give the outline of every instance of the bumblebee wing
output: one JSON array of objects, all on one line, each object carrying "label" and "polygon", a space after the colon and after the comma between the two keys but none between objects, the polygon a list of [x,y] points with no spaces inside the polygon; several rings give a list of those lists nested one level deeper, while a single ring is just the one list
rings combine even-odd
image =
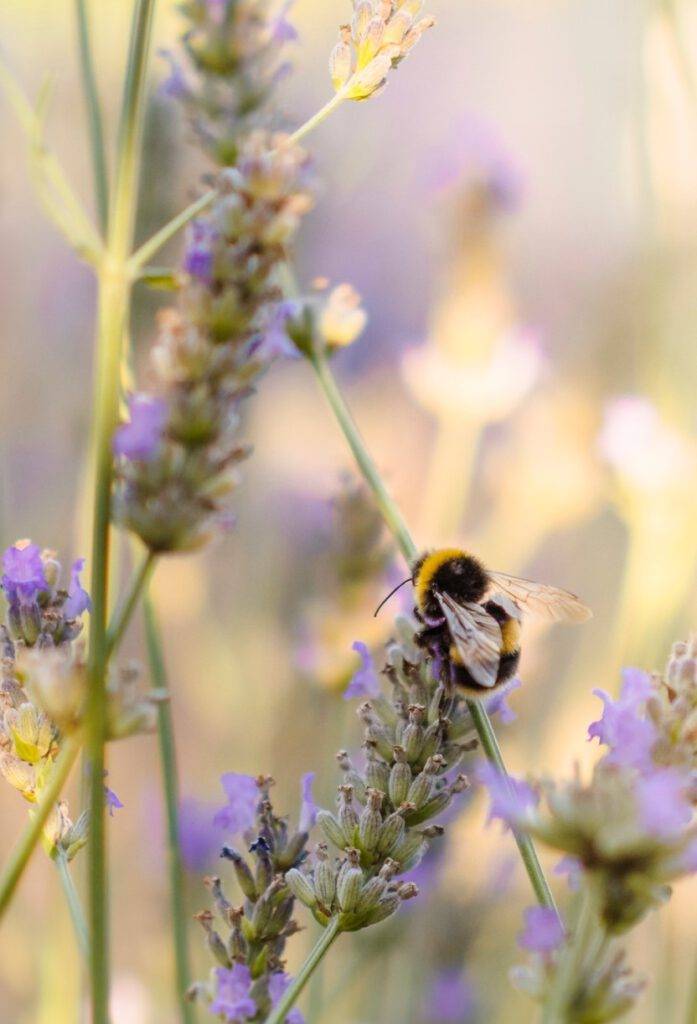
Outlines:
[{"label": "bumblebee wing", "polygon": [[446,594],[436,594],[438,600],[446,620],[451,637],[461,659],[475,681],[483,687],[493,687],[496,682],[499,666],[502,637],[499,623],[478,604],[456,602]]},{"label": "bumblebee wing", "polygon": [[521,610],[554,621],[581,623],[592,617],[592,611],[573,594],[563,589],[498,572],[488,572],[492,589],[501,591],[505,595],[512,599]]}]

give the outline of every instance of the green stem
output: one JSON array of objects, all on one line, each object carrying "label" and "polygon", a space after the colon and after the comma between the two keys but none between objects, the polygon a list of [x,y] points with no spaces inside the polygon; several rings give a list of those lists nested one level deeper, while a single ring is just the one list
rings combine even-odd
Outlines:
[{"label": "green stem", "polygon": [[80,749],[80,744],[77,735],[66,738],[54,765],[49,781],[41,793],[41,798],[32,811],[30,820],[22,836],[16,845],[0,878],[0,917],[3,915],[34,849],[41,837],[44,826],[66,782]]},{"label": "green stem", "polygon": [[108,176],[105,151],[102,117],[92,54],[87,6],[87,0],[76,0],[76,15],[82,82],[87,113],[90,145],[98,218],[102,233],[106,235],[108,220]]},{"label": "green stem", "polygon": [[200,213],[210,206],[218,193],[216,189],[212,189],[193,202],[166,224],[149,239],[133,254],[128,262],[130,272],[133,277],[137,277],[140,269],[178,232]]},{"label": "green stem", "polygon": [[85,920],[81,903],[72,878],[67,858],[64,853],[60,851],[54,859],[56,864],[73,925],[82,955],[87,959],[89,950],[87,927]]},{"label": "green stem", "polygon": [[298,142],[326,119],[347,97],[343,90],[338,92],[318,111],[298,128],[290,137],[290,141],[294,143]]},{"label": "green stem", "polygon": [[[320,352],[312,354],[311,361],[324,394],[336,417],[364,478],[372,490],[381,513],[407,562],[411,568],[418,553],[417,549],[399,509],[387,490],[373,461],[365,446],[354,420],[344,400],[324,354]],[[501,774],[507,777],[506,767],[489,717],[483,703],[468,699],[467,705],[485,755]],[[546,880],[533,843],[529,836],[516,834],[516,841],[527,873],[536,896],[541,905],[556,909],[549,885]]]},{"label": "green stem", "polygon": [[156,561],[156,555],[149,550],[131,579],[128,592],[117,609],[107,630],[106,644],[107,658],[118,648],[135,609],[138,599],[144,592],[153,573]]},{"label": "green stem", "polygon": [[107,1024],[109,979],[107,877],[103,775],[107,717],[106,670],[109,655],[107,621],[111,496],[113,473],[111,442],[119,412],[119,387],[123,343],[130,307],[131,282],[127,267],[133,237],[145,103],[145,80],[156,0],[137,0],[133,15],[130,50],[121,111],[116,177],[109,223],[107,248],[99,274],[98,348],[95,390],[95,498],[93,527],[91,592],[93,604],[88,665],[90,687],[87,711],[90,767],[90,832],[88,867],[92,1024]]},{"label": "green stem", "polygon": [[[180,847],[179,812],[179,785],[174,730],[169,699],[158,702],[158,731],[167,823],[171,907],[174,943],[177,997],[177,1003],[182,1024],[194,1024],[194,1008],[185,995],[190,983],[190,964],[187,937],[187,916],[185,898],[185,879]],[[156,689],[169,692],[167,676],[160,634],[152,599],[146,594],[143,604],[147,650],[152,682]]]},{"label": "green stem", "polygon": [[288,988],[275,1008],[267,1019],[266,1024],[283,1024],[288,1014],[295,1004],[314,971],[321,962],[331,946],[340,933],[338,917],[334,917],[323,932],[292,983]]}]

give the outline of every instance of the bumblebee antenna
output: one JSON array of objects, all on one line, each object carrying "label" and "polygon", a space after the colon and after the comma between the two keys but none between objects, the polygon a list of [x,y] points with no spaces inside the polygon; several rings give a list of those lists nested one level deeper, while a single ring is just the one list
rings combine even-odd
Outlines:
[{"label": "bumblebee antenna", "polygon": [[410,576],[398,584],[380,603],[374,613],[374,617],[376,617],[383,606],[401,587],[410,582],[413,582],[413,577]]}]

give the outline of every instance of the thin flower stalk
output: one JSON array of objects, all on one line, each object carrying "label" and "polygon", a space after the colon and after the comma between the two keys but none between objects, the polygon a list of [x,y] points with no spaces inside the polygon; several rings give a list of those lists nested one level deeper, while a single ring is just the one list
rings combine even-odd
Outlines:
[{"label": "thin flower stalk", "polygon": [[95,492],[92,557],[93,614],[89,653],[90,698],[88,712],[88,750],[91,764],[90,793],[89,897],[91,1002],[94,1024],[106,1024],[108,1016],[109,968],[108,943],[108,901],[105,838],[104,748],[107,732],[106,672],[108,659],[107,616],[112,477],[113,469],[111,443],[119,412],[119,384],[123,345],[130,305],[130,285],[127,264],[132,244],[139,175],[140,152],[145,106],[145,79],[155,5],[153,0],[138,0],[133,15],[131,42],[120,120],[116,173],[106,249],[99,275],[97,366],[95,388]]},{"label": "thin flower stalk", "polygon": [[108,226],[109,190],[108,172],[104,140],[102,112],[98,93],[90,35],[88,4],[88,0],[75,0],[75,13],[77,28],[82,86],[86,108],[97,212],[101,233],[105,236]]}]

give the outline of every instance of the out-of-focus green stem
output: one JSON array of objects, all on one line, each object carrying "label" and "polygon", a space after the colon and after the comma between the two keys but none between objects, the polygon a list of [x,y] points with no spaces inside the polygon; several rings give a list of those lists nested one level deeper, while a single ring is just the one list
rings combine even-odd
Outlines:
[{"label": "out-of-focus green stem", "polygon": [[81,953],[87,961],[88,955],[88,933],[81,902],[73,881],[67,858],[63,852],[59,852],[54,858],[61,882]]},{"label": "out-of-focus green stem", "polygon": [[131,579],[127,593],[115,613],[107,631],[106,644],[107,657],[109,657],[119,645],[132,616],[139,598],[145,593],[156,563],[156,555],[149,550]]},{"label": "out-of-focus green stem", "polygon": [[[177,1004],[182,1024],[194,1024],[194,1006],[184,997],[190,984],[190,965],[187,935],[187,920],[185,894],[185,880],[180,845],[179,814],[179,787],[175,740],[170,702],[166,700],[158,702],[158,731],[167,824],[171,908],[175,958]],[[167,675],[159,629],[151,597],[146,593],[143,604],[146,640],[151,678],[154,687],[159,690],[169,692]]]},{"label": "out-of-focus green stem", "polygon": [[294,980],[268,1018],[266,1024],[283,1024],[313,973],[333,943],[340,933],[338,917],[334,917],[324,930],[316,944],[308,956]]},{"label": "out-of-focus green stem", "polygon": [[95,390],[95,497],[93,527],[91,593],[93,604],[88,662],[90,687],[87,711],[90,770],[90,830],[88,871],[92,1024],[107,1024],[109,983],[108,906],[103,773],[107,718],[106,671],[109,654],[107,622],[111,497],[113,466],[111,443],[119,412],[119,389],[123,343],[130,309],[131,281],[127,266],[133,239],[145,104],[145,83],[156,0],[136,0],[120,119],[115,182],[109,219],[106,251],[99,272],[97,363]]},{"label": "out-of-focus green stem", "polygon": [[77,757],[80,747],[80,741],[77,734],[65,739],[46,786],[42,791],[40,800],[32,810],[30,821],[15,847],[5,868],[0,877],[0,917],[3,915],[34,849],[41,837],[44,826],[59,797]]},{"label": "out-of-focus green stem", "polygon": [[102,233],[106,234],[108,222],[108,175],[105,151],[102,116],[94,67],[90,36],[87,0],[75,0],[80,62],[83,92],[86,106],[98,219]]},{"label": "out-of-focus green stem", "polygon": [[[365,446],[354,420],[345,402],[323,352],[315,352],[310,360],[315,370],[319,383],[353,453],[362,475],[372,490],[381,513],[411,569],[418,552],[399,509],[387,490],[375,465]],[[533,843],[529,836],[516,833],[516,840],[524,865],[537,899],[541,905],[556,909],[553,897],[542,868]],[[468,699],[467,704],[481,744],[487,758],[506,779],[508,773],[488,714],[482,702]]]},{"label": "out-of-focus green stem", "polygon": [[318,111],[298,128],[291,136],[291,142],[297,143],[328,117],[336,109],[343,103],[346,98],[345,91],[340,90]]}]

